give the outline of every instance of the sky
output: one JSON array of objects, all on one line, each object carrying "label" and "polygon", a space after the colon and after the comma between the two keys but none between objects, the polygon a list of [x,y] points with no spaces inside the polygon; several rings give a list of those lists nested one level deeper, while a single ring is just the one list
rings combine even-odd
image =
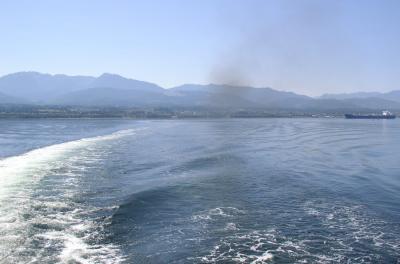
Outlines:
[{"label": "sky", "polygon": [[0,0],[0,75],[21,71],[35,71],[54,74],[83,75],[98,76],[105,72],[119,74],[125,77],[152,82],[166,88],[188,83],[222,83],[267,87],[314,96],[326,93],[346,93],[360,91],[388,91],[400,88],[400,1],[394,0],[190,0],[148,0],[144,1],[126,0]]}]

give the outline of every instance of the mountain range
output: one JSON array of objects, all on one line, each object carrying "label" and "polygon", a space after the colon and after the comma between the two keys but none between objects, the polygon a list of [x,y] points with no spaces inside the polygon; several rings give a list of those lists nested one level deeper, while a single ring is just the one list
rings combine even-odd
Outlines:
[{"label": "mountain range", "polygon": [[69,76],[60,74],[54,75],[31,72],[19,72],[0,77],[0,104],[27,104],[50,105],[89,106],[138,107],[197,107],[228,108],[254,108],[277,109],[312,110],[356,109],[365,110],[371,109],[378,110],[386,109],[391,110],[400,110],[400,90],[387,93],[377,93],[328,94],[315,98],[290,92],[279,91],[269,88],[256,88],[252,87],[210,84],[206,85],[186,84],[169,89],[165,89],[153,83],[130,79],[114,74],[105,73],[98,77],[84,76]]},{"label": "mountain range", "polygon": [[373,98],[379,98],[381,99],[393,101],[400,102],[400,90],[397,90],[393,91],[384,93],[374,92],[360,92],[352,93],[332,94],[325,94],[320,97],[322,99],[337,99],[342,100],[358,98],[358,99]]}]

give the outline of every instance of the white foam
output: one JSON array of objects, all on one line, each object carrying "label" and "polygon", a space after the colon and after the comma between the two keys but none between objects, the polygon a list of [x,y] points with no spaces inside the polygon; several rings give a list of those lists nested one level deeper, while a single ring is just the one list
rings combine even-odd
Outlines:
[{"label": "white foam", "polygon": [[235,230],[239,230],[239,229],[235,223],[227,223],[225,227],[225,230],[231,230],[231,231]]},{"label": "white foam", "polygon": [[[311,202],[306,203],[304,207],[306,213],[317,218],[332,234],[325,237],[323,243],[326,244],[331,244],[331,252],[328,252],[327,255],[317,255],[316,257],[324,260],[329,259],[333,259],[340,260],[345,258],[346,254],[355,254],[354,242],[361,243],[373,248],[377,251],[383,250],[389,254],[397,254],[400,244],[400,239],[396,236],[392,236],[397,232],[392,230],[393,226],[381,219],[376,215],[369,215],[367,209],[360,205],[339,204],[334,204],[326,202]],[[364,258],[374,259],[378,256],[372,253],[363,253]],[[338,231],[347,230],[340,238],[334,235],[337,229]],[[356,261],[357,257],[351,258],[354,262],[361,262]],[[336,252],[341,252],[340,254]]]},{"label": "white foam", "polygon": [[213,220],[213,219],[221,217],[226,218],[230,218],[239,215],[245,214],[245,211],[238,209],[234,207],[218,207],[205,211],[201,211],[200,213],[193,215],[192,219],[197,221],[200,220]]},{"label": "white foam", "polygon": [[238,234],[230,235],[221,239],[217,245],[211,250],[209,254],[200,258],[202,262],[208,263],[223,262],[253,263],[255,264],[271,262],[274,256],[271,250],[267,250],[265,249],[276,245],[276,232],[273,228],[269,230],[261,231],[253,231],[249,233]]},{"label": "white foam", "polygon": [[77,237],[73,235],[67,235],[63,234],[62,238],[64,241],[64,247],[59,257],[61,263],[91,263],[121,263],[124,259],[121,255],[118,248],[114,246],[110,245],[106,246],[102,245],[102,246],[97,245],[93,246],[88,245],[82,238]]},{"label": "white foam", "polygon": [[264,252],[266,253],[262,253],[264,254],[258,257],[250,263],[255,264],[268,262],[273,259],[273,254],[272,254],[268,252]]},{"label": "white foam", "polygon": [[[7,158],[0,160],[0,233],[0,261],[4,259],[10,262],[30,262],[34,259],[38,262],[87,263],[121,263],[123,259],[121,252],[115,245],[94,243],[96,236],[100,235],[101,227],[92,221],[89,214],[94,214],[99,210],[113,210],[113,208],[97,208],[81,203],[76,203],[69,198],[79,195],[77,186],[80,177],[87,167],[95,166],[99,160],[105,155],[104,148],[109,145],[97,144],[102,142],[119,139],[123,137],[135,134],[135,130],[129,129],[116,132],[108,135],[82,139],[48,146],[30,151],[21,155]],[[49,185],[52,190],[40,189],[39,181],[45,177],[60,174],[59,179],[50,178]],[[32,250],[36,251],[35,255],[26,260],[24,255],[31,254]],[[60,192],[55,197],[51,191]],[[49,256],[49,247],[53,255]]]}]

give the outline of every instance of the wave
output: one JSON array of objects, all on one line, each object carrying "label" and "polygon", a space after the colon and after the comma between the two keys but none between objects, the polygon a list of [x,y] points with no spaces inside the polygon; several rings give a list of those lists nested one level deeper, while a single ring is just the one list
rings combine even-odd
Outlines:
[{"label": "wave", "polygon": [[106,210],[110,216],[116,208],[103,208],[80,202],[76,197],[81,196],[80,178],[85,175],[87,168],[98,166],[98,162],[107,158],[107,147],[111,144],[102,144],[136,134],[136,129],[126,129],[110,134],[71,141],[35,149],[20,155],[10,157],[0,160],[0,237],[0,262],[10,263],[27,262],[96,263],[119,263],[124,259],[120,250],[116,245],[103,243],[102,242],[104,220],[96,219],[96,215],[103,215]]},{"label": "wave", "polygon": [[0,160],[0,200],[8,193],[13,190],[13,185],[20,183],[26,183],[26,177],[29,177],[29,180],[37,180],[46,174],[46,172],[52,170],[57,164],[53,163],[65,155],[70,153],[79,148],[84,148],[101,141],[115,140],[129,135],[133,135],[136,131],[133,129],[127,129],[115,132],[111,134],[87,138],[83,138],[78,140],[66,142],[35,149],[21,155],[10,157]]}]

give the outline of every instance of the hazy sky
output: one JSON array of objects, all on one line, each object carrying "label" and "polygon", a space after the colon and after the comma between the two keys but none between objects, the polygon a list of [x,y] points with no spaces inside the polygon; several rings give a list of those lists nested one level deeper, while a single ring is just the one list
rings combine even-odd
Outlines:
[{"label": "hazy sky", "polygon": [[29,70],[51,73],[62,73],[76,75],[99,75],[104,72],[118,73],[126,77],[154,82],[166,88],[185,83],[229,83],[271,87],[277,89],[312,95],[330,92],[374,91],[386,91],[400,88],[400,1],[332,0],[186,0],[161,0],[157,1],[109,0],[46,0],[0,0],[0,75]]}]

